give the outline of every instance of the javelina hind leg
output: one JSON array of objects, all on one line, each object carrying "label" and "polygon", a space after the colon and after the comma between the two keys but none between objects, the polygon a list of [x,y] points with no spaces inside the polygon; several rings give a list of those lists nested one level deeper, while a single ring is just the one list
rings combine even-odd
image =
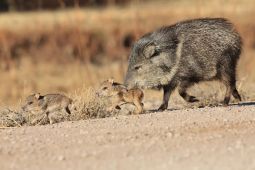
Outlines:
[{"label": "javelina hind leg", "polygon": [[223,103],[226,107],[229,103],[231,95],[235,96],[233,97],[235,98],[240,101],[241,101],[241,98],[236,88],[236,84],[234,83],[236,83],[235,78],[231,78],[231,80],[229,81],[223,81],[224,85],[225,83],[226,89],[225,97]]},{"label": "javelina hind leg", "polygon": [[158,111],[162,111],[167,109],[168,107],[168,102],[171,94],[176,87],[178,85],[175,83],[171,83],[168,85],[163,87],[164,93],[163,97],[163,101],[161,105],[158,110]]},{"label": "javelina hind leg", "polygon": [[239,102],[242,100],[240,95],[239,94],[239,93],[236,88],[235,86],[234,89],[232,93],[233,97],[238,100],[239,100]]},{"label": "javelina hind leg", "polygon": [[[226,91],[225,96],[223,103],[225,106],[229,104],[230,99],[231,95],[234,95],[232,96],[240,101],[241,101],[241,98],[236,88],[236,81],[235,76],[236,78],[235,70],[236,69],[232,67],[228,68],[225,67],[223,71],[222,72],[222,78],[223,82],[226,87]],[[232,64],[231,66],[233,66]]]},{"label": "javelina hind leg", "polygon": [[71,112],[68,106],[67,108],[66,106],[65,111],[69,114],[71,114]]},{"label": "javelina hind leg", "polygon": [[193,85],[193,83],[185,81],[181,82],[181,83],[179,87],[179,91],[178,89],[180,96],[182,96],[183,99],[188,102],[198,102],[199,100],[194,96],[189,95],[187,92],[186,92],[189,87]]}]

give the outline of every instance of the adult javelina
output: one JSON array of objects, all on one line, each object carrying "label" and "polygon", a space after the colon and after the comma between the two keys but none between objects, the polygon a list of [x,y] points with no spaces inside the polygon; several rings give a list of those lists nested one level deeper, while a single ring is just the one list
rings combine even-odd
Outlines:
[{"label": "adult javelina", "polygon": [[193,102],[198,101],[194,96],[190,96],[186,91],[192,85],[201,81],[216,80],[222,81],[226,87],[226,92],[224,100],[226,106],[229,102],[231,94],[237,99],[242,100],[236,88],[236,65],[241,52],[242,41],[240,36],[233,26],[228,20],[221,18],[205,18],[203,19],[199,19],[189,20],[177,23],[174,25],[163,27],[155,31],[145,35],[135,43],[130,56],[127,74],[125,79],[125,83],[128,87],[155,88],[163,88],[164,92],[163,102],[159,109],[159,110],[163,110],[167,109],[170,95],[173,90],[178,86],[179,94],[188,102]]}]

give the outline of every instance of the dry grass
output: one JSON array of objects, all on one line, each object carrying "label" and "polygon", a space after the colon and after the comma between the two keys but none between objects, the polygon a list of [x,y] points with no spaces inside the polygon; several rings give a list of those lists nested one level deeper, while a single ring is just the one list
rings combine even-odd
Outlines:
[{"label": "dry grass", "polygon": [[[85,90],[92,87],[96,88],[99,83],[108,78],[112,77],[119,82],[123,82],[123,78],[127,67],[127,57],[130,51],[123,47],[122,43],[124,36],[131,32],[137,38],[146,32],[167,24],[171,24],[183,19],[199,17],[227,17],[234,23],[244,39],[244,48],[238,68],[238,87],[242,94],[245,100],[254,100],[255,68],[255,27],[253,16],[255,13],[255,9],[253,0],[235,1],[227,0],[223,1],[217,0],[209,1],[193,0],[190,1],[184,0],[179,1],[159,1],[150,3],[140,4],[139,2],[123,8],[111,7],[103,9],[81,9],[63,10],[52,12],[47,12],[9,13],[0,15],[0,44],[8,55],[16,42],[23,43],[29,42],[30,46],[19,46],[16,50],[16,56],[19,56],[15,60],[17,67],[12,68],[8,71],[0,71],[1,80],[0,87],[0,105],[3,106],[9,105],[18,107],[24,97],[34,92],[49,93],[62,93],[69,94],[78,101],[78,112],[77,119],[83,119],[91,117],[107,117],[108,113],[94,113],[93,109],[100,111],[102,105],[98,103],[93,103],[95,97],[90,93],[94,90]],[[190,90],[192,94],[201,98],[201,105],[208,105],[217,103],[223,99],[224,87],[216,84],[197,85]],[[145,91],[145,100],[161,100],[161,93],[157,92]],[[174,94],[170,103],[189,107],[177,94]],[[1,61],[12,57],[12,56],[0,54]],[[91,38],[97,40],[92,42]],[[85,89],[77,91],[82,87]],[[103,48],[96,48],[101,45]],[[212,93],[208,93],[209,88]],[[44,43],[40,44],[41,39]],[[89,63],[92,61],[97,64]],[[83,60],[87,61],[82,63]]]},{"label": "dry grass", "polygon": [[[56,123],[67,121],[74,121],[90,119],[99,118],[103,118],[117,115],[124,112],[116,110],[112,111],[108,111],[108,107],[111,105],[111,101],[106,98],[99,98],[96,94],[95,89],[91,88],[84,88],[75,92],[72,97],[73,101],[73,104],[71,108],[71,115],[67,114],[62,111],[51,113],[53,119],[55,124]],[[24,111],[17,109],[20,111],[16,111],[9,109],[2,109],[0,112],[0,128],[11,127],[19,127],[24,125],[28,126],[43,125],[50,124],[49,119],[46,115],[42,110]],[[125,112],[128,114],[131,112],[126,108]]]},{"label": "dry grass", "polygon": [[0,110],[0,128],[5,127],[18,127],[22,126],[26,122],[24,117],[18,112],[13,110],[7,109],[9,108],[5,108]]},{"label": "dry grass", "polygon": [[0,105],[4,106],[9,105],[15,106],[20,104],[23,99],[30,94],[37,92],[44,94],[51,93],[68,93],[72,95],[73,93],[82,87],[89,87],[93,86],[96,87],[99,83],[108,78],[112,77],[116,80],[122,82],[126,68],[126,63],[124,67],[120,62],[111,63],[108,65],[103,66],[99,66],[88,64],[83,65],[79,63],[71,63],[67,65],[57,65],[52,63],[40,62],[36,64],[33,63],[29,60],[24,60],[22,63],[22,68],[8,72],[0,72],[1,81],[6,83],[0,83],[0,88],[5,90],[0,90]]},{"label": "dry grass", "polygon": [[[99,100],[96,98],[95,91],[92,89],[82,89],[73,94],[73,99],[74,101],[73,106],[71,109],[71,115],[67,114],[62,111],[51,113],[53,115],[52,118],[54,119],[54,123],[57,123],[65,121],[73,121],[89,119],[94,118],[101,118],[110,116],[110,113],[106,111],[106,106],[103,100]],[[48,124],[50,123],[48,118],[45,113],[41,110],[25,111],[20,110],[22,109],[18,109],[18,111],[16,111],[9,109],[2,109],[0,112],[0,127],[4,128],[5,127],[19,127],[23,125],[29,126],[42,125]]]},{"label": "dry grass", "polygon": [[72,115],[72,120],[77,120],[95,118],[100,118],[109,117],[111,113],[107,112],[107,101],[105,100],[100,99],[96,96],[96,92],[95,89],[91,88],[84,88],[74,93],[73,100],[74,98],[74,112]]}]

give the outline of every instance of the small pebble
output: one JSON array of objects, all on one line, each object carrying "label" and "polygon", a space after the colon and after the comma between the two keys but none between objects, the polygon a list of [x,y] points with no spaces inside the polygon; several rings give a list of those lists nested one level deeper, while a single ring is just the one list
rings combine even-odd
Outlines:
[{"label": "small pebble", "polygon": [[63,155],[59,155],[61,156],[58,156],[58,160],[61,161],[65,160],[65,157]]}]

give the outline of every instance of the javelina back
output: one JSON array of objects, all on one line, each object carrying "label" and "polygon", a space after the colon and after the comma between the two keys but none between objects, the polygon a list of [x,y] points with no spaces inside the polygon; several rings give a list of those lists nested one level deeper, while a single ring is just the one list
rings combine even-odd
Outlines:
[{"label": "javelina back", "polygon": [[231,94],[240,101],[241,97],[236,89],[236,68],[237,62],[241,53],[242,42],[240,36],[232,24],[228,20],[221,18],[203,18],[183,21],[170,26],[166,26],[147,34],[142,37],[135,43],[130,56],[128,69],[125,80],[125,84],[129,87],[154,88],[163,88],[164,92],[163,102],[159,109],[159,110],[163,110],[167,109],[170,95],[173,90],[178,86],[179,94],[188,102],[193,102],[198,101],[195,97],[187,94],[187,89],[195,83],[202,81],[215,80],[219,80],[223,82],[226,87],[226,92],[224,100],[226,106],[229,102]]}]

